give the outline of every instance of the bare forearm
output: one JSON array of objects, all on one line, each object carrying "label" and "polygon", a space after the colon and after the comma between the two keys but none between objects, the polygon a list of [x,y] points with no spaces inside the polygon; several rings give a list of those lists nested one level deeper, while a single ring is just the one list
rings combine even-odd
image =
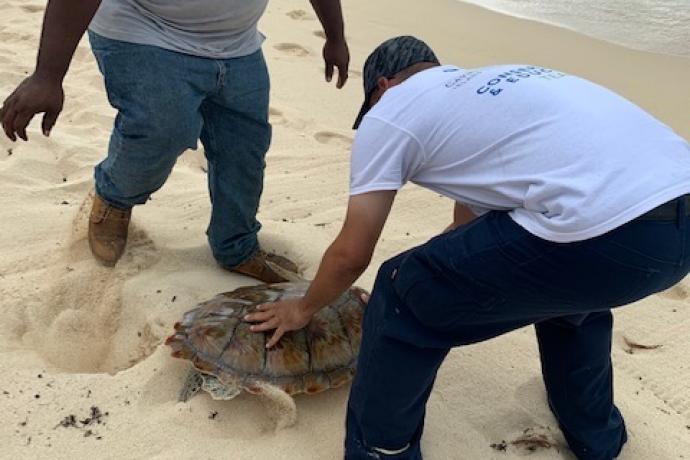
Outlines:
[{"label": "bare forearm", "polygon": [[56,81],[62,81],[67,71],[76,48],[80,40],[100,5],[100,0],[50,0],[46,9],[35,74],[40,77]]},{"label": "bare forearm", "polygon": [[346,253],[338,248],[337,243],[334,243],[325,253],[317,274],[308,291],[304,299],[304,306],[311,315],[324,306],[335,300],[338,296],[352,285],[366,269],[368,263],[363,263],[353,262],[352,258]]},{"label": "bare forearm", "polygon": [[327,37],[327,39],[335,41],[344,41],[344,23],[341,4],[340,0],[310,0],[314,10],[318,17],[323,27]]},{"label": "bare forearm", "polygon": [[451,231],[472,221],[477,217],[471,209],[465,205],[460,203],[456,202],[454,206],[453,215],[453,223],[446,228],[443,232],[444,233]]}]

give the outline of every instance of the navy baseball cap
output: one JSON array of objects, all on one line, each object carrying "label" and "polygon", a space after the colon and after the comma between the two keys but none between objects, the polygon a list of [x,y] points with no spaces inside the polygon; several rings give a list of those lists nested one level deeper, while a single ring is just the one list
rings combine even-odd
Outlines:
[{"label": "navy baseball cap", "polygon": [[425,62],[440,64],[432,49],[424,42],[412,36],[400,36],[388,40],[381,44],[370,54],[365,63],[363,71],[363,79],[365,100],[352,128],[357,130],[363,118],[370,108],[369,103],[372,94],[377,86],[377,82],[380,77],[391,78],[401,71],[415,64]]}]

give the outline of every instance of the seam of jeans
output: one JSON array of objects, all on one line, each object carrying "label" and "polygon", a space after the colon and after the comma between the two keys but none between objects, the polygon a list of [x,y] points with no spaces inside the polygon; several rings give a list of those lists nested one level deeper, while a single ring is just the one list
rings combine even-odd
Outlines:
[{"label": "seam of jeans", "polygon": [[[526,230],[522,229],[528,236],[551,244],[548,250],[541,252],[534,257],[526,260],[520,261],[517,260],[508,253],[504,248],[514,243],[511,241],[507,241],[497,224],[494,222],[490,225],[490,229],[498,241],[496,247],[501,254],[507,259],[516,264],[516,266],[523,268],[528,265],[534,262],[542,259],[556,251],[559,246],[558,244],[538,237],[535,235],[531,234]],[[510,219],[516,226],[518,224]]]},{"label": "seam of jeans", "polygon": [[[617,265],[626,269],[632,270],[649,275],[650,274],[656,274],[662,271],[659,269],[646,267],[642,267],[627,263],[616,259],[610,256],[598,249],[593,247],[589,247],[585,249],[599,257],[601,257]],[[675,264],[666,262],[673,267]],[[615,245],[613,241],[608,243],[612,245]],[[629,250],[627,247],[623,246],[622,247]]]},{"label": "seam of jeans", "polygon": [[223,88],[225,84],[226,68],[224,62],[220,61],[215,61],[217,66],[218,66],[218,72],[217,85],[216,92],[219,93]]},{"label": "seam of jeans", "polygon": [[681,245],[681,253],[678,261],[670,261],[657,258],[643,253],[635,249],[616,241],[609,241],[608,244],[631,252],[641,257],[657,263],[662,264],[668,266],[679,266],[683,258],[683,245]]},{"label": "seam of jeans", "polygon": [[[210,144],[210,150],[214,152],[218,150],[216,145],[215,136],[215,125],[210,121],[211,119],[208,115],[208,110],[206,110],[203,103],[199,109],[201,113],[203,121],[204,127],[202,130],[205,129],[207,133],[207,138],[209,146]],[[209,149],[206,149],[206,157],[208,162],[212,162],[211,158],[209,158],[208,151]],[[210,168],[210,164],[208,167]]]},{"label": "seam of jeans", "polygon": [[679,200],[678,225],[680,237],[682,243],[680,249],[680,256],[678,261],[677,266],[680,269],[684,264],[687,252],[686,236],[688,231],[688,216],[686,216],[687,210],[687,204],[685,200]]},{"label": "seam of jeans", "polygon": [[119,127],[123,116],[120,112],[119,108],[118,111],[111,134],[112,143],[109,143],[106,160],[110,160],[110,171],[114,174],[117,170],[119,163],[119,156],[124,144],[122,131]]},{"label": "seam of jeans", "polygon": [[[367,404],[354,403],[350,395],[350,401],[348,404],[352,405],[353,415],[361,433],[361,409]],[[372,369],[371,364],[375,350],[370,349],[367,354],[366,358],[366,363],[362,362],[358,362],[358,368],[365,369]],[[373,337],[380,336],[381,324],[378,322],[375,326],[375,332],[368,333],[369,337]],[[365,442],[363,432],[361,438],[358,442],[364,449],[369,450],[369,448]],[[353,387],[351,390],[351,395],[355,390],[353,381]],[[361,345],[360,347],[360,354],[361,352]],[[361,385],[364,383],[358,383]]]}]

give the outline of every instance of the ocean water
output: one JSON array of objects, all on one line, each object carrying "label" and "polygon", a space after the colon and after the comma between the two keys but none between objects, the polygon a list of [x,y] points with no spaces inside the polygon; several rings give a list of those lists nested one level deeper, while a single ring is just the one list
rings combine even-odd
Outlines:
[{"label": "ocean water", "polygon": [[584,34],[639,50],[690,57],[690,0],[506,0],[462,0],[511,15],[536,20],[571,29]]}]

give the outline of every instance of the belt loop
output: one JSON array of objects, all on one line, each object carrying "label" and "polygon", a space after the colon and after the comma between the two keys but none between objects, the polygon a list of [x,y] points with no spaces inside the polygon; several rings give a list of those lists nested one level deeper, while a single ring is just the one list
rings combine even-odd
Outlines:
[{"label": "belt loop", "polygon": [[677,199],[677,225],[679,230],[685,230],[686,224],[686,206],[687,200],[685,194]]},{"label": "belt loop", "polygon": [[684,263],[687,256],[688,246],[687,239],[687,228],[688,216],[686,215],[687,211],[688,203],[688,195],[685,195],[679,198],[678,209],[678,227],[681,240],[680,255],[679,262],[679,267]]}]

